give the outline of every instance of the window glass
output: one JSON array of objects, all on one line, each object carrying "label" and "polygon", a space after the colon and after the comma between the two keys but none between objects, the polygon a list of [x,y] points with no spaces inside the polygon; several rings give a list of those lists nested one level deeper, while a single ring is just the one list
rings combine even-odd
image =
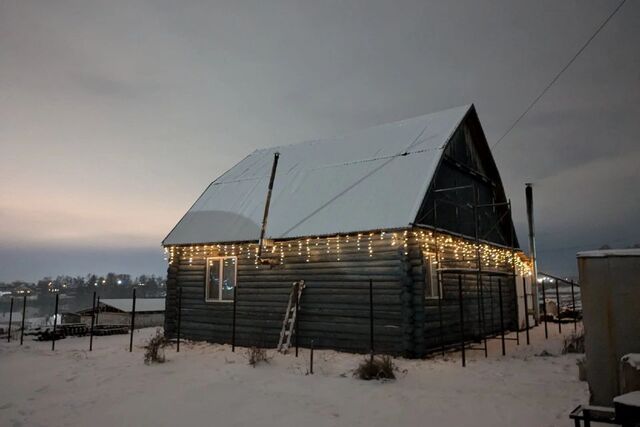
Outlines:
[{"label": "window glass", "polygon": [[426,253],[424,258],[426,274],[425,281],[425,297],[430,298],[436,298],[440,296],[440,290],[438,280],[436,258],[435,254],[431,253]]},{"label": "window glass", "polygon": [[233,301],[233,291],[236,284],[236,269],[237,257],[216,257],[207,259],[206,292],[206,301]]},{"label": "window glass", "polygon": [[223,265],[222,272],[223,270],[222,288],[221,300],[233,300],[233,290],[235,286],[236,282],[236,258],[226,258],[221,261]]},{"label": "window glass", "polygon": [[220,287],[220,262],[217,258],[208,260],[207,295],[207,299],[219,299]]}]

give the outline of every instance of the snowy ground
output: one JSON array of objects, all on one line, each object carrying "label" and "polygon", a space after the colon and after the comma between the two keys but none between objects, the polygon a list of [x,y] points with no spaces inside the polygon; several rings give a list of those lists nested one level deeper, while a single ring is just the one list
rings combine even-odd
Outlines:
[{"label": "snowy ground", "polygon": [[[461,368],[459,353],[427,360],[396,359],[398,379],[392,382],[366,382],[353,378],[352,371],[363,356],[327,351],[315,351],[315,375],[307,375],[308,351],[302,350],[299,358],[270,351],[271,362],[254,368],[248,365],[244,348],[232,353],[229,346],[184,342],[179,353],[168,349],[166,364],[144,366],[142,345],[156,330],[146,329],[136,332],[134,353],[128,353],[128,336],[95,337],[93,353],[88,352],[88,338],[70,338],[57,342],[55,352],[50,352],[50,343],[26,341],[22,348],[18,342],[0,343],[0,425],[5,426],[212,426],[424,426],[571,426],[568,414],[575,406],[588,400],[587,384],[577,381],[576,355],[560,355],[562,338],[554,325],[550,325],[550,339],[545,342],[542,326],[532,331],[532,346],[524,346],[524,334],[519,347],[509,341],[507,357],[500,356],[500,340],[490,341],[490,356],[486,360],[481,352],[470,353],[467,368]],[[544,349],[554,356],[538,356]],[[573,330],[572,325],[565,325],[566,335]]]}]

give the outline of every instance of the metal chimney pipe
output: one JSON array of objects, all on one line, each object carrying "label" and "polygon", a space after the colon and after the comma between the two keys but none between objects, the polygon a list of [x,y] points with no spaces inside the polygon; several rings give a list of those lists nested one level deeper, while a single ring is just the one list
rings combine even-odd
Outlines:
[{"label": "metal chimney pipe", "polygon": [[532,281],[531,288],[532,292],[535,324],[538,325],[540,315],[539,311],[537,269],[537,257],[535,241],[534,219],[533,212],[533,191],[531,183],[526,183],[525,186],[526,207],[528,223],[529,250],[532,261]]}]

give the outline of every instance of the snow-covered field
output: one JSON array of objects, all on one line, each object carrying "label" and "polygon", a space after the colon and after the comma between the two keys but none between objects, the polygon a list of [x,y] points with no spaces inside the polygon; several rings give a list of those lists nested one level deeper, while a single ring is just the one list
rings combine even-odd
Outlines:
[{"label": "snow-covered field", "polygon": [[[70,338],[57,342],[55,352],[50,352],[50,343],[26,341],[22,348],[17,341],[0,343],[0,426],[296,426],[313,427],[320,426],[571,426],[568,414],[575,406],[588,400],[587,384],[577,381],[576,355],[560,355],[562,340],[555,325],[550,325],[550,339],[545,342],[542,326],[532,331],[532,346],[525,346],[523,334],[520,347],[509,341],[507,357],[501,357],[499,340],[490,341],[490,356],[486,360],[481,352],[470,352],[467,367],[462,369],[458,353],[427,360],[396,359],[398,380],[390,382],[366,382],[354,378],[351,373],[363,356],[327,351],[315,351],[315,375],[307,375],[309,352],[303,349],[299,358],[270,351],[271,362],[253,368],[247,364],[246,349],[238,348],[234,354],[229,346],[183,342],[180,353],[168,348],[166,364],[146,366],[143,362],[143,344],[156,330],[144,329],[136,332],[134,353],[128,353],[128,336],[95,337],[93,353],[88,352],[88,338]],[[544,349],[554,356],[538,356]],[[567,335],[574,327],[566,324]]]}]

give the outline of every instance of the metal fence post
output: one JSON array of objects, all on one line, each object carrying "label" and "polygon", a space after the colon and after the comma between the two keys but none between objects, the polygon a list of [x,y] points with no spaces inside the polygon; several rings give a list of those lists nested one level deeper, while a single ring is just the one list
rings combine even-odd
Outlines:
[{"label": "metal fence post", "polygon": [[489,290],[490,310],[491,324],[490,328],[490,332],[492,336],[495,331],[495,317],[493,299],[494,290],[492,289],[494,288],[493,283],[492,277],[493,276],[489,275]]},{"label": "metal fence post", "polygon": [[529,311],[527,298],[527,296],[526,280],[524,276],[522,279],[523,287],[524,304],[525,312],[525,319],[526,337],[526,341],[527,345],[530,345],[530,337],[529,328],[530,328],[529,321]]},{"label": "metal fence post", "polygon": [[95,322],[96,326],[99,325],[100,306],[100,296],[97,296],[96,311]]},{"label": "metal fence post", "polygon": [[503,302],[502,289],[502,285],[501,278],[498,278],[498,283],[499,303],[500,323],[501,333],[501,337],[502,355],[505,356],[506,354],[505,333],[504,320]]},{"label": "metal fence post", "polygon": [[20,345],[23,345],[24,332],[24,328],[26,313],[26,302],[27,300],[26,293],[23,297],[22,317],[21,322],[21,330],[20,341]]},{"label": "metal fence post", "polygon": [[464,319],[464,306],[463,302],[462,279],[460,273],[458,276],[458,289],[459,305],[460,327],[460,335],[461,333],[460,345],[462,360],[462,366],[465,367],[466,365],[465,342]]},{"label": "metal fence post", "polygon": [[545,287],[545,283],[544,279],[542,280],[541,286],[543,301],[543,307],[544,323],[545,339],[548,339],[548,317],[546,299]]},{"label": "metal fence post", "polygon": [[310,374],[313,375],[314,371],[313,373],[314,354],[314,341],[312,338],[310,345]]},{"label": "metal fence post", "polygon": [[236,310],[237,290],[237,282],[233,289],[233,300],[232,321],[232,352],[235,352],[236,340]]},{"label": "metal fence post", "polygon": [[[440,292],[440,285],[438,284],[439,295],[438,296],[438,305],[439,327],[439,340],[441,351],[442,356],[446,355],[445,354],[444,328],[442,314],[442,300],[444,297],[444,292]],[[439,277],[440,273],[437,273],[437,276]],[[438,278],[438,282],[441,280]]]},{"label": "metal fence post", "polygon": [[559,333],[562,333],[562,328],[560,314],[561,309],[560,306],[559,288],[559,284],[558,279],[555,279],[556,296],[557,310],[558,323]]},{"label": "metal fence post", "polygon": [[89,351],[92,351],[93,338],[94,332],[95,321],[96,301],[96,291],[94,291],[93,293],[92,312],[91,316],[90,337],[90,342]]},{"label": "metal fence post", "polygon": [[575,301],[574,282],[575,281],[571,280],[571,290],[572,304],[572,308],[574,324],[574,331],[577,331],[577,315]]},{"label": "metal fence post", "polygon": [[9,322],[7,340],[7,342],[10,342],[11,338],[12,317],[14,301],[14,297],[11,297],[10,303]]},{"label": "metal fence post", "polygon": [[59,294],[60,293],[56,292],[55,301],[55,306],[54,321],[52,339],[52,351],[56,350],[55,349],[56,335],[57,320],[59,301]]},{"label": "metal fence post", "polygon": [[[178,289],[178,302],[177,335],[177,342],[176,351],[179,352],[180,350],[181,328],[181,319],[182,297],[182,287],[181,285]],[[234,300],[234,309],[235,307],[235,298]],[[234,296],[235,294],[235,287],[234,289]]]},{"label": "metal fence post", "polygon": [[370,328],[370,360],[373,364],[374,354],[374,326],[373,303],[373,282],[371,278],[369,281],[369,304],[370,308],[369,312]]},{"label": "metal fence post", "polygon": [[135,319],[136,297],[136,290],[134,287],[133,289],[132,309],[131,316],[131,325],[130,342],[129,351],[132,352],[133,344],[133,337],[135,325]]},{"label": "metal fence post", "polygon": [[295,357],[298,357],[299,353],[299,335],[298,331],[299,317],[298,308],[299,310],[299,296],[300,284],[301,283],[297,282],[294,291],[295,289],[295,323],[294,327],[295,333]]}]

